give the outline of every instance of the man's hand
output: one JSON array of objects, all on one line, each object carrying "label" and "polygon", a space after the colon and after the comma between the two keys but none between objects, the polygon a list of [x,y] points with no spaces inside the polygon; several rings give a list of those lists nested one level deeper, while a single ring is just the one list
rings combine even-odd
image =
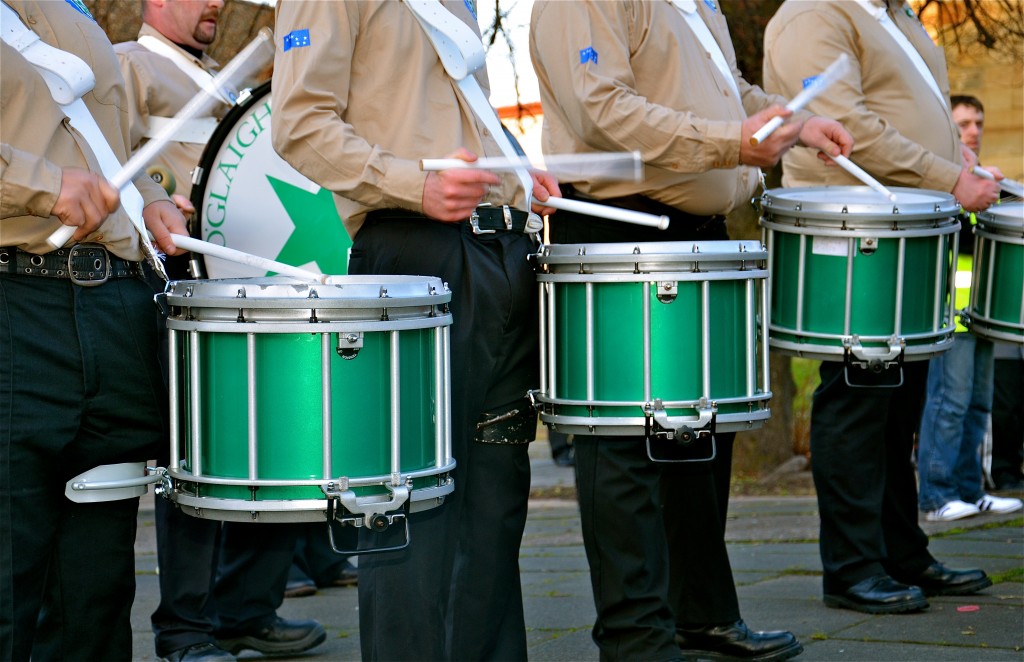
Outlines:
[{"label": "man's hand", "polygon": [[[500,178],[492,172],[486,170],[469,168],[457,168],[434,172],[429,172],[424,185],[422,201],[423,213],[432,218],[446,222],[458,222],[465,221],[483,200],[490,185],[500,185]],[[463,147],[445,158],[455,158],[469,162],[477,161],[477,156]]]},{"label": "man's hand", "polygon": [[555,208],[543,206],[542,203],[552,196],[557,197],[561,197],[561,193],[556,178],[547,172],[531,172],[533,183],[533,190],[532,194],[534,201],[531,208],[533,212],[542,216],[552,214],[556,212]]},{"label": "man's hand", "polygon": [[174,203],[169,200],[161,200],[149,204],[143,210],[143,218],[147,228],[151,233],[159,249],[168,255],[176,255],[188,252],[178,248],[170,237],[171,233],[188,236],[185,218]]},{"label": "man's hand", "polygon": [[964,168],[961,172],[953,189],[952,193],[962,207],[967,211],[974,212],[984,210],[996,202],[999,197],[1000,188],[998,182],[974,175],[968,168]]},{"label": "man's hand", "polygon": [[854,142],[850,133],[837,121],[819,116],[813,116],[806,121],[799,135],[799,143],[804,146],[815,148],[819,150],[817,156],[828,165],[836,165],[830,157],[841,156],[847,157],[851,154]]},{"label": "man's hand", "polygon": [[751,137],[763,126],[776,116],[789,118],[793,112],[780,105],[774,105],[747,118],[742,124],[740,146],[740,164],[750,166],[769,168],[775,165],[786,151],[796,143],[803,126],[803,122],[785,122],[763,141],[755,146],[750,144]]},{"label": "man's hand", "polygon": [[196,212],[195,208],[189,199],[182,195],[178,194],[171,194],[171,199],[180,212],[187,218]]},{"label": "man's hand", "polygon": [[60,192],[51,212],[55,216],[65,225],[77,228],[73,236],[74,240],[79,241],[96,230],[108,216],[118,208],[120,199],[119,192],[101,176],[81,168],[63,168]]}]

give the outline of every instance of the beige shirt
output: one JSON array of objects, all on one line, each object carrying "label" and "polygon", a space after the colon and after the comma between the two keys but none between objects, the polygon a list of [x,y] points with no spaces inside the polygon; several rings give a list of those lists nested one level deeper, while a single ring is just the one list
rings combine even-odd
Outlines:
[{"label": "beige shirt", "polygon": [[[51,250],[45,240],[61,223],[51,212],[60,191],[62,167],[76,167],[100,173],[101,169],[85,139],[70,123],[52,97],[44,81],[31,64],[6,43],[0,43],[0,217],[0,245],[13,246],[35,253],[45,253]],[[128,131],[125,89],[110,42],[94,20],[78,12],[69,3],[26,0],[5,0],[44,42],[78,56],[91,66],[96,78],[96,86],[82,98],[117,158],[123,163],[128,159]],[[140,240],[123,208],[118,208],[85,241],[102,243],[121,258],[141,261]],[[145,203],[168,199],[163,190],[143,174],[134,179]]]},{"label": "beige shirt", "polygon": [[[132,150],[137,150],[148,141],[143,135],[149,130],[150,117],[173,118],[200,90],[199,85],[170,59],[147,49],[136,41],[114,45],[125,81],[129,104],[130,134]],[[191,195],[191,172],[199,162],[205,146],[193,143],[171,142],[161,152],[153,162],[169,169],[177,182],[173,192],[187,197]],[[208,72],[214,73],[218,63],[205,55],[199,60],[169,40],[148,24],[143,23],[138,35],[155,37],[180,53],[186,58]],[[227,104],[210,101],[212,111],[203,115],[221,117],[229,110]]]},{"label": "beige shirt", "polygon": [[577,191],[598,199],[640,194],[690,213],[700,215],[725,214],[749,200],[757,182],[757,169],[739,165],[741,123],[748,115],[786,99],[774,98],[744,81],[738,69],[726,21],[718,5],[714,11],[700,0],[695,4],[730,66],[742,100],[737,100],[729,82],[708,55],[679,9],[668,0],[616,2],[568,2],[537,0],[531,20],[530,52],[538,77],[544,114],[543,149],[551,154],[640,150],[645,166],[645,179],[640,183],[597,181],[577,183]]},{"label": "beige shirt", "polygon": [[[894,38],[855,1],[787,0],[770,22],[765,37],[764,82],[766,89],[788,96],[798,94],[807,78],[820,73],[843,52],[851,57],[851,72],[810,103],[809,110],[839,120],[856,140],[850,159],[884,184],[908,186],[950,192],[962,169],[958,132],[948,105],[949,85],[943,51],[935,45],[908,6],[894,1],[887,13],[925,61],[947,102],[941,102]],[[784,158],[784,186],[854,185],[861,182],[837,167],[825,167],[810,149],[794,148]]]},{"label": "beige shirt", "polygon": [[[354,237],[369,209],[401,208],[422,212],[422,195],[426,173],[419,170],[419,159],[444,157],[461,146],[480,156],[501,156],[496,142],[461,97],[454,82],[447,76],[435,51],[411,11],[398,1],[311,2],[296,0],[278,2],[275,33],[277,42],[273,80],[274,110],[272,118],[273,145],[279,154],[302,174],[330,191],[355,201],[360,208],[344,220],[348,231]],[[514,175],[502,176],[502,186],[492,186],[486,202],[524,206],[524,195]],[[442,3],[479,35],[476,21],[462,0],[453,0]],[[309,45],[283,49],[283,40],[295,31],[309,30]],[[482,69],[475,74],[487,93],[486,72]]]}]

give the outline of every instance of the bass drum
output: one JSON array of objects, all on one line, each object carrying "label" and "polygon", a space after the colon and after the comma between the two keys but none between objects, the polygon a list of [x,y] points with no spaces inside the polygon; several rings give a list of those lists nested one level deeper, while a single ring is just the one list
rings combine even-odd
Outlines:
[{"label": "bass drum", "polygon": [[[239,103],[221,121],[206,147],[193,178],[192,203],[197,210],[192,229],[196,238],[319,273],[346,275],[350,239],[342,223],[344,208],[352,203],[333,195],[295,170],[276,153],[271,142],[272,95],[269,81],[240,97]],[[204,275],[210,278],[266,277],[275,274],[257,268],[201,255]]]}]

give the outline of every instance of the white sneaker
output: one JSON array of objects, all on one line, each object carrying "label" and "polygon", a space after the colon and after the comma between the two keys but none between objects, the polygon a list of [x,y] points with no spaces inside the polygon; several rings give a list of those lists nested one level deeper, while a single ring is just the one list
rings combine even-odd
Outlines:
[{"label": "white sneaker", "polygon": [[1016,498],[1004,498],[985,494],[976,504],[977,508],[982,512],[1000,514],[1011,513],[1024,508],[1024,502]]},{"label": "white sneaker", "polygon": [[976,515],[981,512],[980,505],[970,504],[960,500],[955,500],[947,503],[937,510],[931,511],[926,514],[926,521],[952,521]]}]

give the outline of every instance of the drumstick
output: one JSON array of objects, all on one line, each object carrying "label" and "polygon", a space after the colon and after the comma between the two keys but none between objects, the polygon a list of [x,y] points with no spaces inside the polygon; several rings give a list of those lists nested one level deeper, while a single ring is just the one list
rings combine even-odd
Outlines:
[{"label": "drumstick", "polygon": [[896,201],[896,195],[877,181],[861,168],[842,155],[829,157],[845,170],[854,176],[873,190],[883,195],[891,201]]},{"label": "drumstick", "polygon": [[[998,182],[1001,190],[1018,197],[1024,197],[1024,184],[1005,178]],[[986,179],[994,181],[995,177],[992,173],[978,166],[974,166],[971,172],[977,176]]]},{"label": "drumstick", "polygon": [[[669,226],[670,221],[668,217],[576,200],[571,200],[552,196],[539,204],[557,209],[639,225],[657,228],[663,230]],[[483,157],[474,162],[467,162],[460,159],[425,159],[420,161],[421,171],[436,171],[454,168],[478,168],[492,170],[501,170],[521,168],[536,169],[526,160],[509,159],[504,157]],[[599,155],[557,155],[563,160],[588,159]],[[631,152],[629,158],[639,160],[640,156],[638,152]],[[616,154],[616,158],[621,158],[621,154]]]},{"label": "drumstick", "polygon": [[327,283],[328,275],[322,275],[303,269],[265,258],[183,235],[171,234],[171,238],[176,246],[189,251],[223,259],[245,265],[251,266],[304,280],[323,283]]},{"label": "drumstick", "polygon": [[482,157],[470,163],[459,159],[424,159],[420,161],[421,171],[436,171],[459,168],[476,168],[494,171],[508,171],[522,169],[548,171],[562,177],[569,175],[583,177],[590,181],[597,179],[640,182],[643,178],[643,163],[640,151],[626,152],[545,155],[543,167],[536,166],[525,157],[519,158],[497,157]]},{"label": "drumstick", "polygon": [[[216,95],[218,91],[233,89],[235,81],[243,81],[255,75],[269,65],[274,53],[273,34],[268,28],[262,28],[254,39],[213,78],[210,86],[201,90],[168,122],[160,132],[134,153],[110,180],[110,185],[119,190],[125,188],[172,139],[182,125],[221,100]],[[54,249],[63,246],[76,231],[78,227],[65,225],[53,232],[47,241]],[[257,53],[260,57],[254,58]]]},{"label": "drumstick", "polygon": [[543,202],[537,201],[541,205],[571,212],[639,225],[651,227],[663,230],[668,228],[670,221],[669,217],[664,215],[657,215],[587,202],[551,196]]},{"label": "drumstick", "polygon": [[[839,78],[846,73],[849,68],[849,60],[846,54],[842,53],[823,73],[815,77],[812,82],[787,104],[786,108],[794,112],[798,111],[827,88]],[[755,146],[763,141],[785,121],[781,116],[775,116],[768,122],[754,133],[750,140],[750,144]]]}]

